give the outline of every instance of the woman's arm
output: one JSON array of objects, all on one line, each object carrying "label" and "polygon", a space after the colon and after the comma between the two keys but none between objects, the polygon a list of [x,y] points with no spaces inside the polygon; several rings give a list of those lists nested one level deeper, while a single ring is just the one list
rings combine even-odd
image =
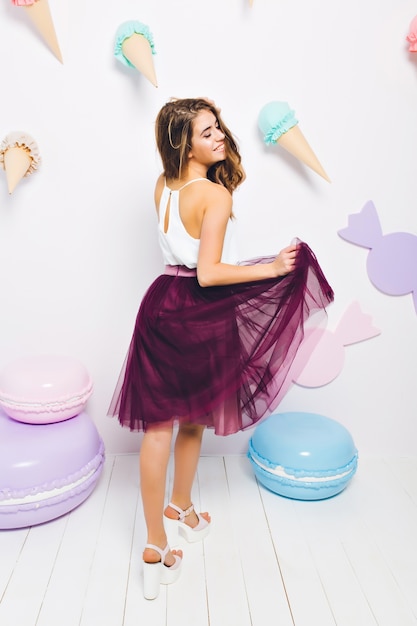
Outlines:
[{"label": "woman's arm", "polygon": [[273,278],[286,275],[294,269],[297,249],[296,245],[290,245],[282,250],[273,262],[244,266],[240,266],[222,263],[221,259],[227,223],[230,218],[232,207],[232,198],[229,192],[219,185],[212,185],[207,193],[206,202],[201,228],[199,254],[197,266],[197,276],[200,286],[205,287],[219,285],[234,284]]}]

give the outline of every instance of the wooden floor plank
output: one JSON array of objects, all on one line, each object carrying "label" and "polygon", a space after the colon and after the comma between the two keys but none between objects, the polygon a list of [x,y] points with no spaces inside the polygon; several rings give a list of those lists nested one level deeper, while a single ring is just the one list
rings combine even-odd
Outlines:
[{"label": "wooden floor plank", "polygon": [[[257,483],[244,456],[209,456],[201,457],[192,497],[198,510],[209,510],[213,517],[212,531],[205,541],[191,545],[183,542],[184,558],[182,575],[176,584],[162,588],[157,601],[144,601],[142,583],[142,551],[146,536],[139,486],[137,454],[108,456],[100,480],[91,496],[76,509],[61,518],[32,528],[0,531],[0,626],[90,626],[99,622],[101,626],[135,626],[139,623],[161,626],[181,626],[190,619],[199,626],[264,626],[273,615],[279,626],[413,626],[417,626],[417,537],[417,459],[360,459],[357,474],[345,490],[334,498],[313,502],[287,499],[272,493]],[[173,462],[171,458],[167,484],[167,499],[172,485]]]},{"label": "wooden floor plank", "polygon": [[261,494],[266,513],[289,603],[294,620],[295,626],[311,626],[312,614],[319,626],[334,626],[335,621],[330,607],[306,537],[297,514],[294,501],[280,496],[261,487]]},{"label": "wooden floor plank", "polygon": [[359,473],[343,491],[331,498],[311,501],[294,500],[292,505],[299,533],[307,542],[325,595],[335,622],[338,626],[375,626],[376,621],[343,547],[343,542],[368,537],[368,529],[362,517],[361,504],[367,493],[362,477]]},{"label": "wooden floor plank", "polygon": [[189,620],[191,615],[196,624],[203,626],[208,626],[209,622],[206,588],[205,552],[207,539],[203,542],[198,542],[183,545],[184,555],[184,559],[182,571],[180,578],[177,583],[167,588],[167,626],[181,626]]},{"label": "wooden floor plank", "polygon": [[404,484],[396,476],[387,462],[382,459],[364,459],[362,463],[362,473],[367,483],[366,498],[366,505],[363,509],[363,515],[369,525],[377,528],[382,532],[395,528],[398,533],[409,533],[415,531],[417,524],[417,505],[406,490]]},{"label": "wooden floor plank", "polygon": [[95,556],[96,544],[102,521],[107,494],[113,468],[114,459],[107,459],[96,488],[86,501],[70,513],[57,557],[42,604],[36,626],[49,626],[54,623],[64,626],[72,626],[79,623],[82,613],[85,594],[91,570]]},{"label": "wooden floor plank", "polygon": [[395,477],[397,484],[401,486],[413,501],[417,507],[417,458],[405,457],[401,457],[396,459],[390,458],[386,459],[385,462],[387,466]]},{"label": "wooden floor plank", "polygon": [[24,548],[21,552],[16,563],[8,585],[0,605],[0,625],[5,626],[35,626],[54,565],[65,528],[68,521],[68,516],[64,516],[58,519],[31,528],[25,541]]},{"label": "wooden floor plank", "polygon": [[236,539],[239,545],[239,549],[248,600],[252,626],[263,626],[268,620],[269,616],[274,615],[277,624],[281,626],[293,626],[293,620],[277,560],[273,543],[258,486],[246,457],[229,456],[225,460],[231,503],[232,521]]},{"label": "wooden floor plank", "polygon": [[128,580],[138,494],[137,458],[133,455],[127,455],[116,457],[108,492],[101,526],[98,535],[94,561],[92,566],[84,603],[80,626],[90,626],[97,623],[103,626],[117,626],[123,623],[126,593]]},{"label": "wooden floor plank", "polygon": [[251,623],[240,554],[239,545],[236,534],[229,490],[226,479],[226,475],[223,457],[202,457],[199,464],[199,474],[202,509],[210,511],[213,518],[213,525],[210,534],[204,542],[208,609],[210,626],[250,626]]},{"label": "wooden floor plank", "polygon": [[25,542],[30,529],[25,528],[21,529],[16,529],[0,530],[0,603],[5,593],[14,569],[15,565],[19,559],[19,555],[24,548]]},{"label": "wooden floor plank", "polygon": [[415,626],[416,620],[403,594],[381,554],[376,544],[368,538],[361,540],[357,537],[353,540],[344,542],[344,548],[354,570],[372,612],[379,626],[392,626],[396,624],[403,626]]},{"label": "wooden floor plank", "polygon": [[414,534],[406,536],[398,534],[393,530],[392,532],[383,534],[375,531],[374,536],[375,542],[401,593],[405,605],[409,606],[417,622],[417,540]]},{"label": "wooden floor plank", "polygon": [[321,534],[316,540],[310,540],[309,544],[315,564],[336,624],[340,626],[376,626],[377,623],[368,603],[350,562],[341,543],[333,538],[325,540]]}]

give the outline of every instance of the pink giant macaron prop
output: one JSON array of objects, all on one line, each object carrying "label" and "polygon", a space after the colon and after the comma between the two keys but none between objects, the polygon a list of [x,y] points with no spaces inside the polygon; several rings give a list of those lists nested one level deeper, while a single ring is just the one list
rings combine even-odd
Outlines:
[{"label": "pink giant macaron prop", "polygon": [[65,420],[81,413],[93,391],[93,383],[87,370],[81,362],[72,357],[59,355],[35,355],[17,359],[4,367],[0,374],[0,405],[8,416],[21,422],[39,424],[47,424]]},{"label": "pink giant macaron prop", "polygon": [[20,528],[42,523],[59,517],[80,505],[92,492],[100,476],[104,462],[104,444],[94,423],[84,411],[86,403],[92,392],[92,380],[85,366],[75,358],[59,355],[36,355],[17,359],[4,367],[0,374],[0,529]]}]

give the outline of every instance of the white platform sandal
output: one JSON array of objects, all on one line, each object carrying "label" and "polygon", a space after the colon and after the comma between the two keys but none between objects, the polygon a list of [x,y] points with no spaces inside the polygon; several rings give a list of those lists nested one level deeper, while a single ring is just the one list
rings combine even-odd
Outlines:
[{"label": "white platform sandal", "polygon": [[160,561],[153,563],[143,562],[144,588],[144,598],[150,600],[154,599],[158,596],[161,583],[166,585],[174,583],[179,577],[181,570],[182,557],[173,554],[175,560],[173,564],[170,566],[165,565],[165,559],[170,549],[168,543],[164,550],[162,550],[157,546],[152,544],[146,544],[145,548],[149,548],[156,551],[160,555],[161,559]]},{"label": "white platform sandal", "polygon": [[186,510],[181,509],[171,502],[167,505],[178,513],[178,519],[172,519],[164,515],[164,522],[165,530],[167,534],[168,540],[171,545],[176,545],[179,539],[179,535],[183,536],[189,543],[191,543],[203,540],[210,533],[210,523],[200,515],[196,513],[198,519],[198,523],[195,527],[191,527],[184,522],[185,518],[193,512],[194,508],[193,504]]}]

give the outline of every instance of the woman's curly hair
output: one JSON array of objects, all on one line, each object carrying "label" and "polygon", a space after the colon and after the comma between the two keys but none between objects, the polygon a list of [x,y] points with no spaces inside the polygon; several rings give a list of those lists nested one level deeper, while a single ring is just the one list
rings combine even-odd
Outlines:
[{"label": "woman's curly hair", "polygon": [[156,119],[155,131],[157,147],[161,157],[165,176],[168,179],[179,179],[185,175],[188,165],[188,156],[191,149],[191,142],[193,130],[193,122],[200,111],[205,110],[211,111],[216,118],[219,128],[225,136],[224,142],[225,146],[225,159],[211,166],[208,171],[207,176],[209,180],[222,185],[231,193],[243,182],[245,175],[241,162],[241,158],[237,144],[230,131],[221,119],[219,112],[211,102],[203,98],[190,99],[172,99],[163,106]]}]

